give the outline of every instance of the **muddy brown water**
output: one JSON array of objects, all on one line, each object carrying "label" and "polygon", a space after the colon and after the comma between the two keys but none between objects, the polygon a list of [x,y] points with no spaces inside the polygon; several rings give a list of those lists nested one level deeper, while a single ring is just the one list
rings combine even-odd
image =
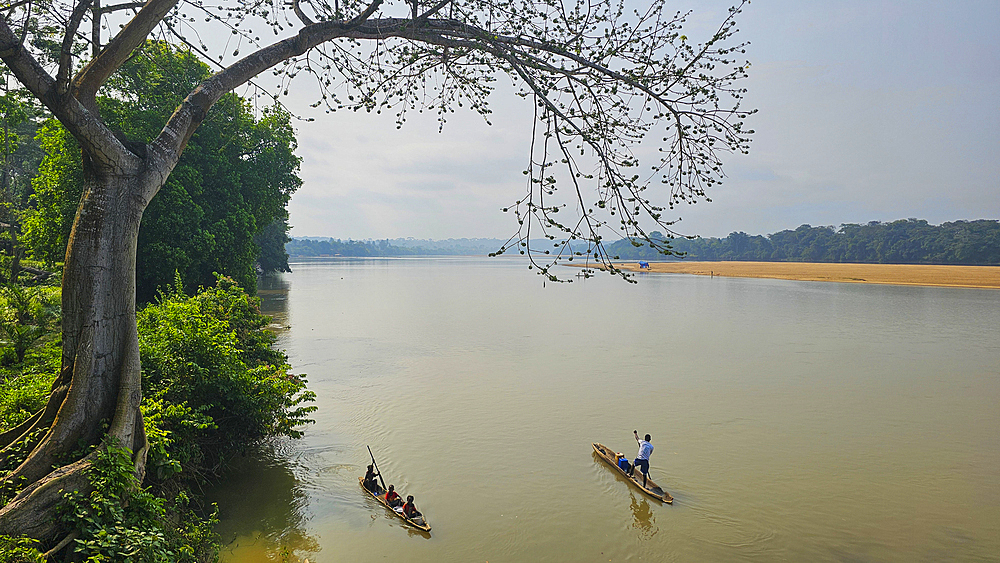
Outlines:
[{"label": "muddy brown water", "polygon": [[[999,291],[646,274],[634,286],[604,275],[565,284],[544,283],[519,261],[467,258],[362,260],[332,259],[295,263],[293,273],[263,281],[261,294],[296,372],[306,372],[320,408],[304,439],[281,442],[267,453],[242,461],[209,495],[220,503],[226,562],[304,561],[512,562],[527,561],[996,561],[1000,548],[1000,302]],[[593,455],[592,441],[635,455],[632,430],[652,434],[651,476],[676,498],[672,506],[647,498]],[[371,446],[387,482],[412,495],[434,529],[429,536],[412,530],[363,493],[357,481],[369,460],[366,444]]]}]

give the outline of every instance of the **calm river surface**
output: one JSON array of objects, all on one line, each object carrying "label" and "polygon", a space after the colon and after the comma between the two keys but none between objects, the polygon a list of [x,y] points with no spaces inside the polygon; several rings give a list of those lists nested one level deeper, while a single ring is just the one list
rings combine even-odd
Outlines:
[{"label": "calm river surface", "polygon": [[[296,373],[306,373],[320,408],[304,439],[281,443],[266,459],[243,460],[211,496],[221,504],[224,561],[406,562],[795,561],[999,561],[1000,553],[1000,291],[646,274],[634,286],[607,275],[567,284],[545,284],[517,260],[465,258],[417,259],[323,260],[292,264],[294,273],[263,281],[261,293]],[[591,453],[595,440],[635,457],[633,429],[652,435],[651,476],[676,498],[672,507],[645,498]],[[434,528],[429,537],[409,529],[363,493],[357,482],[369,460],[369,444],[387,481],[414,497]]]}]

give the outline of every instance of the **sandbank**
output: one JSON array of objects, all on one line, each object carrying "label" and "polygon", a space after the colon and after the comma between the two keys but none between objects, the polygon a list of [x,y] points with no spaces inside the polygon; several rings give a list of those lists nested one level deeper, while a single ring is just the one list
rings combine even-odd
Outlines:
[{"label": "sandbank", "polygon": [[[657,273],[676,273],[713,276],[784,279],[788,280],[857,283],[996,289],[1000,289],[1000,266],[918,265],[787,262],[749,262],[735,261],[713,262],[682,262],[649,262],[650,268],[641,270]],[[615,267],[625,270],[640,272],[638,262],[614,262]],[[585,267],[577,263],[572,266]]]}]

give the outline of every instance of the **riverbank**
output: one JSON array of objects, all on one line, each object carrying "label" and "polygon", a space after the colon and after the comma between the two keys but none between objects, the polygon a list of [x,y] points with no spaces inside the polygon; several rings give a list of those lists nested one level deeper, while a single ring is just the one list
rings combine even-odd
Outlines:
[{"label": "riverbank", "polygon": [[[1000,266],[909,265],[893,264],[854,264],[832,263],[776,262],[741,262],[735,261],[713,262],[685,262],[649,262],[650,268],[640,270],[638,262],[615,263],[616,267],[632,272],[647,271],[657,273],[676,273],[713,276],[761,278],[852,283],[864,283],[993,289],[1000,289]],[[577,267],[585,267],[580,264],[571,264]]]}]

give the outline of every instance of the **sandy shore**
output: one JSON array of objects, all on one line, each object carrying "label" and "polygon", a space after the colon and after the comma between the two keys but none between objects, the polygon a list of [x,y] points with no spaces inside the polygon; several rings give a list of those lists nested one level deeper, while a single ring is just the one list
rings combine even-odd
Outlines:
[{"label": "sandy shore", "polygon": [[[649,271],[657,273],[679,273],[712,276],[766,278],[794,280],[857,283],[1000,289],[1000,266],[966,266],[920,265],[816,263],[789,262],[651,262]],[[623,270],[640,271],[637,262],[623,262],[614,264]],[[571,265],[581,267],[579,263]]]}]

